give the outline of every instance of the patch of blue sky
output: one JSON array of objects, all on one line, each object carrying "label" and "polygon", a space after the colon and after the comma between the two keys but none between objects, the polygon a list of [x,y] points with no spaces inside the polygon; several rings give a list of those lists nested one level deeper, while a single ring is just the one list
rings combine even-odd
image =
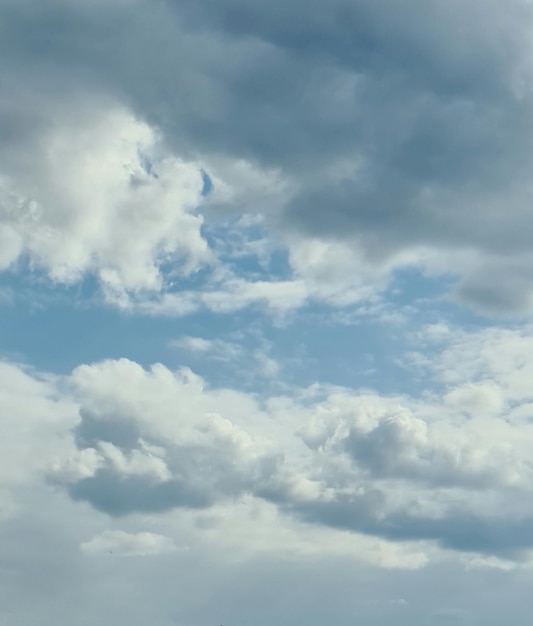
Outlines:
[{"label": "patch of blue sky", "polygon": [[[183,317],[155,317],[121,311],[105,305],[96,297],[97,284],[94,278],[88,278],[77,286],[57,288],[44,281],[29,282],[26,277],[3,273],[0,286],[16,293],[15,298],[0,305],[0,351],[3,356],[31,364],[36,368],[60,374],[66,373],[79,364],[125,357],[147,366],[159,361],[173,369],[187,365],[215,386],[231,385],[237,388],[260,392],[271,388],[272,382],[263,369],[263,356],[279,364],[279,381],[288,386],[307,386],[316,382],[360,388],[370,387],[391,393],[406,388],[408,375],[395,365],[391,355],[400,350],[402,344],[394,330],[370,318],[362,317],[358,324],[348,326],[327,321],[333,310],[325,305],[310,305],[290,315],[284,324],[274,326],[262,306],[224,314],[201,310]],[[183,337],[198,337],[235,346],[236,351],[225,359],[212,352],[196,353],[173,346]]]},{"label": "patch of blue sky", "polygon": [[[392,328],[368,318],[362,318],[360,323],[349,326],[327,322],[326,318],[331,311],[328,307],[312,305],[292,315],[287,323],[273,326],[263,310],[249,308],[238,313],[227,314],[197,313],[179,322],[181,332],[174,335],[178,345],[164,354],[164,362],[171,367],[187,365],[216,386],[230,385],[234,388],[259,393],[293,387],[307,387],[316,383],[359,389],[370,389],[391,394],[417,390],[412,375],[397,363],[406,345],[400,335]],[[225,358],[209,350],[195,352],[179,346],[179,339],[188,336],[198,337],[213,342],[222,341],[235,348],[235,353]],[[279,365],[279,372],[271,379],[262,369],[262,355]]]},{"label": "patch of blue sky", "polygon": [[[420,333],[427,326],[441,324],[453,330],[458,328],[463,333],[474,332],[489,328],[520,328],[521,322],[516,316],[513,320],[489,318],[482,315],[454,300],[453,291],[458,279],[453,275],[439,276],[431,276],[416,269],[402,270],[395,272],[388,289],[383,293],[383,300],[389,310],[398,311],[402,318],[401,326],[398,330],[396,345],[402,349],[392,351],[386,346],[386,350],[397,359],[397,371],[401,388],[406,390],[410,389],[418,393],[425,391],[438,391],[443,389],[444,383],[436,380],[431,368],[416,367],[409,356],[412,353],[422,353],[427,360],[437,359],[446,344],[438,341],[421,342]],[[380,381],[386,374],[386,368],[381,364],[379,371]],[[393,346],[395,342],[390,342],[389,347]]]},{"label": "patch of blue sky", "polygon": [[206,197],[210,194],[214,187],[212,180],[208,174],[203,168],[201,172],[203,184],[202,192],[202,196]]},{"label": "patch of blue sky", "polygon": [[144,171],[150,176],[156,179],[160,178],[159,177],[152,161],[147,154],[140,150],[139,149],[138,154],[139,162]]},{"label": "patch of blue sky", "polygon": [[223,336],[239,326],[238,316],[223,316],[201,311],[183,318],[161,317],[157,318],[124,312],[104,304],[97,298],[83,297],[82,290],[92,291],[93,279],[84,280],[85,288],[75,287],[56,288],[42,284],[28,285],[26,281],[13,276],[7,281],[3,275],[1,286],[14,290],[16,296],[0,305],[0,353],[5,357],[31,364],[37,368],[59,374],[68,372],[80,363],[89,363],[108,358],[128,358],[147,366],[155,362],[162,362],[173,368],[188,364],[178,361],[176,353],[169,345],[169,341],[184,335],[202,335]]},{"label": "patch of blue sky", "polygon": [[442,299],[444,293],[451,288],[456,280],[452,274],[433,276],[416,267],[410,267],[397,269],[393,272],[389,286],[386,291],[386,295],[388,300],[402,305],[413,304],[423,299],[435,300],[436,299]]},{"label": "patch of blue sky", "polygon": [[[372,389],[384,394],[416,393],[427,388],[428,380],[421,380],[419,375],[404,366],[401,358],[412,346],[403,326],[376,315],[361,314],[355,308],[339,310],[324,304],[313,303],[287,315],[280,323],[274,324],[263,307],[250,307],[236,313],[215,314],[207,312],[197,313],[181,321],[193,332],[183,332],[182,336],[190,335],[211,341],[224,341],[239,346],[239,353],[232,359],[225,361],[222,368],[220,359],[212,359],[209,352],[192,353],[179,348],[175,357],[169,356],[173,366],[187,358],[193,369],[217,385],[230,384],[237,388],[256,391],[269,390],[273,384],[278,387],[307,387],[316,383],[341,386],[356,389]],[[274,382],[262,374],[257,354],[262,352],[279,365],[279,373]],[[351,315],[351,323],[346,324],[345,314]]]},{"label": "patch of blue sky", "polygon": [[447,295],[453,286],[452,277],[431,277],[417,270],[403,270],[395,273],[390,285],[377,303],[338,308],[318,303],[311,303],[290,315],[283,325],[264,325],[263,335],[275,348],[271,356],[287,364],[282,376],[287,384],[305,386],[318,382],[355,388],[368,388],[384,394],[407,394],[418,395],[426,391],[437,391],[441,385],[435,380],[431,370],[426,371],[412,365],[406,355],[414,350],[422,350],[428,358],[436,357],[441,349],[439,345],[421,346],[418,333],[426,325],[442,323],[468,331],[487,327],[488,320],[455,302]]},{"label": "patch of blue sky", "polygon": [[[277,346],[283,346],[284,354],[290,358],[292,369],[287,378],[295,384],[305,386],[318,382],[358,389],[372,389],[385,394],[415,392],[418,386],[409,373],[398,362],[407,346],[401,327],[375,315],[362,314],[355,308],[339,310],[322,304],[311,304],[295,314],[291,324],[282,328],[269,328],[265,336]],[[346,313],[351,317],[351,323],[346,323]]]},{"label": "patch of blue sky", "polygon": [[[406,393],[417,394],[434,386],[431,375],[410,367],[404,355],[416,347],[416,332],[426,324],[442,322],[467,328],[484,326],[484,320],[441,295],[452,284],[449,278],[431,278],[415,270],[396,272],[390,286],[376,306],[361,305],[339,308],[314,302],[288,314],[275,324],[264,305],[256,304],[236,312],[218,313],[203,309],[181,317],[156,317],[116,309],[102,302],[97,280],[90,276],[74,286],[57,286],[38,273],[0,273],[0,291],[13,297],[4,297],[0,303],[0,351],[2,355],[59,374],[68,372],[79,364],[125,357],[147,366],[160,361],[172,369],[189,366],[215,386],[228,386],[258,393],[271,391],[273,386],[305,387],[317,382],[357,389],[371,389],[385,394]],[[167,279],[174,280],[170,291],[200,291],[207,288],[211,269],[204,269],[187,277],[172,278],[174,264],[168,263],[161,267]],[[196,337],[219,344],[219,348],[197,351],[180,347],[180,338]],[[238,258],[238,276],[259,274],[252,257]],[[279,277],[287,271],[286,252],[279,248],[273,256],[272,264],[278,263]],[[264,370],[264,358],[280,366],[276,376],[271,377]],[[225,355],[220,352],[220,342],[231,348]],[[429,358],[437,346],[426,348]],[[272,279],[272,274],[265,270],[264,279]]]}]

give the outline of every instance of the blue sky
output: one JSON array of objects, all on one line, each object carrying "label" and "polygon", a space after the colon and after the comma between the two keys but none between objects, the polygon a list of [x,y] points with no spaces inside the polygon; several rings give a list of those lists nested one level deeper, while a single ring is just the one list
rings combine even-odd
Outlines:
[{"label": "blue sky", "polygon": [[50,0],[0,1],[0,467],[0,622],[9,626],[43,623],[202,626],[362,624],[387,626],[528,624],[533,550],[533,390],[533,257],[531,253],[533,136],[532,6],[524,0],[409,0],[400,6],[393,0],[254,0]]}]

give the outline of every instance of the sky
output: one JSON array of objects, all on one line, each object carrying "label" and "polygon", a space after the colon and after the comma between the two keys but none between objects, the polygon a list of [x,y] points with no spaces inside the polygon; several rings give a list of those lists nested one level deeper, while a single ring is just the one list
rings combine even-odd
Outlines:
[{"label": "sky", "polygon": [[526,0],[0,0],[0,621],[3,625],[156,626],[400,626],[529,624],[533,561],[533,183],[533,4]]}]

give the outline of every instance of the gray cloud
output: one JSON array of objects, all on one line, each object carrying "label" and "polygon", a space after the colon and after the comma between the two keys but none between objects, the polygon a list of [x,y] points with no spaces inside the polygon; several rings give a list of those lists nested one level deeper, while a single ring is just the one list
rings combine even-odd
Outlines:
[{"label": "gray cloud", "polygon": [[464,489],[486,489],[501,485],[512,484],[514,478],[513,474],[502,469],[501,465],[507,452],[495,447],[490,451],[485,449],[482,453],[472,441],[451,444],[445,440],[440,440],[439,435],[431,431],[427,422],[408,415],[392,415],[384,416],[372,430],[366,432],[360,428],[352,425],[347,436],[340,444],[356,467],[374,478],[386,478],[392,480],[419,481],[433,488],[446,487],[460,487]]},{"label": "gray cloud", "polygon": [[124,477],[120,473],[105,469],[98,470],[93,477],[82,479],[73,484],[68,486],[68,493],[75,500],[87,501],[95,508],[112,516],[117,517],[133,513],[158,513],[181,507],[194,509],[207,507],[213,505],[214,501],[222,496],[219,492],[207,492],[205,488],[188,484],[184,481],[172,480],[157,482],[144,477]]},{"label": "gray cloud", "polygon": [[[486,271],[499,254],[516,255],[529,247],[531,189],[528,176],[533,160],[531,98],[532,65],[528,35],[533,18],[528,2],[442,2],[373,3],[363,0],[265,2],[223,1],[77,3],[66,0],[53,0],[44,10],[31,0],[2,4],[2,72],[6,87],[0,104],[7,120],[2,131],[5,146],[14,146],[47,126],[85,93],[89,101],[120,101],[162,131],[165,140],[182,157],[199,157],[207,163],[217,155],[280,169],[297,191],[288,202],[276,226],[316,237],[349,240],[375,264],[420,247],[437,250],[454,273],[467,277],[456,297],[487,312],[528,310],[531,302],[519,294],[532,290],[530,280],[509,285],[507,271],[499,272],[492,292],[486,288]],[[476,250],[480,259],[476,268],[454,263],[453,254],[459,250]],[[524,275],[530,274],[531,260],[522,258],[517,261]],[[41,106],[28,108],[17,103],[36,97]]]},{"label": "gray cloud", "polygon": [[470,513],[465,509],[452,507],[443,514],[437,515],[421,515],[409,510],[384,513],[386,503],[383,494],[376,492],[363,497],[340,496],[331,501],[318,501],[296,502],[282,506],[285,511],[304,521],[344,530],[380,537],[394,542],[423,541],[433,541],[443,548],[459,551],[495,555],[507,559],[520,561],[528,559],[528,554],[533,545],[533,518],[530,514],[518,519],[500,515],[485,515]]},{"label": "gray cloud", "polygon": [[100,441],[109,442],[123,450],[132,451],[139,445],[139,441],[141,437],[141,430],[135,422],[128,420],[128,416],[122,416],[122,419],[115,415],[112,419],[106,418],[82,408],[80,411],[80,420],[74,431],[74,435],[76,444],[80,449],[87,448],[95,448]]}]

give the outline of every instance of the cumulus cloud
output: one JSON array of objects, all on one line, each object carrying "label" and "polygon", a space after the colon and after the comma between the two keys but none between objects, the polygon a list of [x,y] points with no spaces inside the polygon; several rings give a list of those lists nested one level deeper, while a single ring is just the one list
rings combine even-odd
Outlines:
[{"label": "cumulus cloud", "polygon": [[[73,498],[91,502],[96,508],[116,516],[138,511],[152,512],[169,510],[175,507],[205,508],[222,499],[235,498],[267,480],[276,467],[278,451],[269,451],[267,443],[260,439],[256,441],[245,431],[216,410],[218,393],[202,393],[203,381],[187,370],[173,373],[160,364],[148,372],[135,363],[125,360],[105,362],[95,366],[81,366],[73,375],[73,383],[79,388],[82,399],[81,420],[74,433],[80,452],[52,469],[52,477],[57,484],[65,484]],[[134,378],[136,383],[134,392],[126,391]]]},{"label": "cumulus cloud", "polygon": [[53,280],[68,283],[82,279],[86,274],[94,274],[112,294],[132,290],[160,290],[164,284],[159,265],[170,261],[184,273],[193,271],[210,259],[209,251],[200,231],[202,220],[195,212],[201,200],[203,182],[200,167],[157,152],[157,136],[154,130],[125,111],[119,109],[93,112],[68,121],[58,128],[50,129],[18,167],[4,166],[0,182],[0,215],[3,236],[6,240],[4,266],[14,263],[21,253],[26,253],[31,264],[46,271]]},{"label": "cumulus cloud", "polygon": [[480,450],[468,443],[458,448],[456,440],[451,445],[438,436],[438,428],[431,429],[426,421],[415,417],[408,411],[401,411],[385,414],[371,430],[366,431],[358,425],[352,426],[343,444],[347,452],[358,466],[370,472],[375,476],[387,476],[392,479],[402,479],[421,480],[437,486],[441,483],[467,487],[471,481],[474,486],[492,486],[501,480],[513,482],[516,477],[515,471],[508,474],[500,469],[502,462],[512,462],[512,452],[508,447]]},{"label": "cumulus cloud", "polygon": [[[504,384],[507,377],[520,379],[524,363],[518,360],[490,383],[476,383],[476,372],[431,397],[385,396],[350,389],[319,386],[269,399],[263,410],[249,394],[211,387],[189,370],[171,371],[159,364],[148,370],[126,359],[81,366],[73,372],[69,383],[80,403],[80,421],[73,431],[76,450],[56,461],[49,475],[53,483],[64,488],[74,500],[82,500],[115,518],[133,513],[156,514],[174,509],[206,511],[248,498],[272,504],[283,515],[307,523],[396,542],[432,542],[442,548],[521,560],[533,546],[529,498],[533,485],[533,468],[528,457],[533,435],[530,423],[512,418],[517,402],[508,403],[514,388]],[[506,344],[496,336],[480,355],[486,366],[496,345],[513,352],[513,337],[508,335]],[[453,342],[443,347],[435,362],[447,362],[448,352],[458,349]],[[484,340],[474,333],[469,338],[471,342]]]},{"label": "cumulus cloud", "polygon": [[[50,6],[65,24],[51,45],[42,45],[55,20],[28,1],[3,5],[2,70],[7,86],[0,100],[4,118],[0,156],[0,268],[37,267],[55,281],[68,284],[96,275],[111,302],[149,314],[185,314],[204,308],[221,314],[256,305],[281,315],[316,300],[342,307],[373,298],[398,267],[410,266],[461,277],[455,295],[487,312],[526,311],[530,308],[529,185],[531,101],[530,5],[515,0],[503,11],[499,3],[411,2],[400,10],[392,3],[338,0],[332,3],[269,2],[173,3],[117,2],[84,4],[56,0]],[[530,494],[530,332],[492,329],[451,339],[454,333],[433,327],[433,338],[445,343],[440,354],[411,355],[410,367],[425,366],[442,387],[436,396],[387,398],[366,392],[319,387],[322,398],[296,393],[262,403],[250,395],[212,388],[189,370],[171,371],[160,364],[148,370],[127,359],[78,367],[67,382],[80,407],[78,425],[72,426],[72,403],[56,396],[55,384],[6,365],[8,378],[20,382],[45,416],[56,406],[71,430],[73,448],[54,440],[58,458],[51,463],[50,476],[72,496],[114,516],[184,509],[205,510],[246,495],[271,504],[295,519],[397,541],[429,541],[458,550],[516,554],[532,545],[525,494]],[[260,214],[260,235],[247,238],[245,222],[239,222],[237,243],[221,244],[236,213]],[[190,337],[182,339],[181,349],[230,357],[229,345]],[[279,366],[265,353],[255,358],[267,376],[277,376]],[[21,50],[17,37],[30,27],[38,34],[31,47]],[[38,74],[46,69],[50,84],[40,92]],[[23,105],[35,96],[38,107]],[[81,37],[82,23],[92,37]]]},{"label": "cumulus cloud", "polygon": [[[434,358],[434,375],[442,378],[444,364],[465,345],[477,345],[475,364],[464,361],[461,382],[449,382],[440,394],[420,396],[386,396],[350,389],[317,385],[259,401],[252,394],[213,388],[188,369],[173,371],[159,364],[147,369],[127,359],[82,365],[63,381],[5,363],[0,403],[13,420],[3,439],[2,487],[8,494],[18,485],[28,484],[46,471],[48,482],[76,502],[84,501],[112,517],[161,515],[174,510],[207,515],[256,502],[277,510],[277,523],[302,523],[386,542],[431,545],[489,559],[527,561],[532,545],[530,496],[533,486],[533,467],[529,459],[533,433],[528,415],[530,395],[522,395],[521,380],[531,361],[525,334],[485,330],[462,336],[439,332],[449,338]],[[494,375],[491,384],[476,380],[490,368]],[[497,352],[505,357],[506,367],[498,370]],[[104,543],[94,540],[94,550]]]},{"label": "cumulus cloud", "polygon": [[[0,1],[0,301],[5,314],[4,348],[54,374],[7,361],[0,362],[0,540],[5,567],[0,568],[0,612],[5,623],[78,623],[81,614],[93,623],[258,623],[342,623],[357,613],[362,622],[426,624],[435,621],[525,624],[533,549],[533,465],[532,328],[522,321],[533,311],[531,233],[532,3],[523,0],[405,0],[283,0],[47,0]],[[352,362],[364,360],[368,348],[380,387],[361,390]],[[482,319],[459,310],[460,303],[491,317],[522,316],[521,326],[478,328]],[[11,322],[35,293],[31,333]],[[66,341],[87,323],[93,324],[89,340]],[[180,364],[188,362],[212,374],[219,387]],[[119,311],[87,310],[102,298]],[[446,323],[447,316],[471,323],[469,331]],[[346,339],[334,368],[327,354]],[[178,325],[154,317],[193,315]],[[128,317],[115,338],[109,322]],[[338,324],[367,315],[359,326]],[[302,323],[284,346],[293,322]],[[480,584],[490,591],[476,603]],[[265,311],[278,326],[267,329]],[[434,295],[449,289],[446,303]],[[313,360],[296,363],[296,352]],[[109,555],[153,558],[98,558]]]}]

